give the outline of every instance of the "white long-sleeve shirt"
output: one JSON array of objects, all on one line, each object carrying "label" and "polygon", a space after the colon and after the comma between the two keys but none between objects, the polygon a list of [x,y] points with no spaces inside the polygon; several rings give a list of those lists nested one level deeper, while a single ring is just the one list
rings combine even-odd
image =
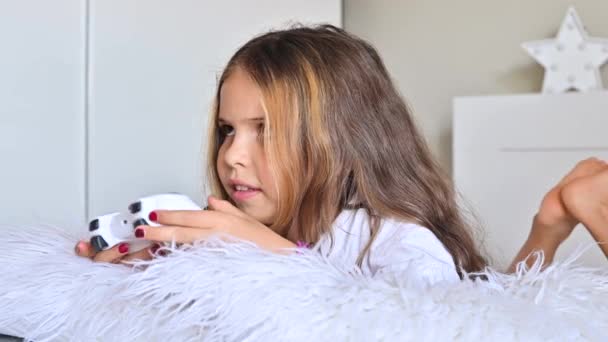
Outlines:
[{"label": "white long-sleeve shirt", "polygon": [[[383,218],[380,230],[361,266],[363,274],[374,276],[385,276],[408,277],[408,281],[424,285],[431,285],[441,282],[455,282],[460,280],[456,270],[453,258],[436,236],[428,229],[422,226],[389,218]],[[331,261],[346,265],[354,265],[359,255],[370,239],[369,217],[364,209],[347,209],[342,211],[336,219],[332,228],[334,239],[333,249],[329,250],[331,242],[328,234],[322,237],[320,241],[314,247]]]}]

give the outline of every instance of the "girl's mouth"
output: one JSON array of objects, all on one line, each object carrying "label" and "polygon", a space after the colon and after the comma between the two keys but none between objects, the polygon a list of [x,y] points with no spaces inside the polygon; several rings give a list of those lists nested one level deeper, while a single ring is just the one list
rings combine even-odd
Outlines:
[{"label": "girl's mouth", "polygon": [[233,189],[232,196],[235,201],[244,201],[250,199],[262,191],[259,189],[254,188],[250,188],[243,186],[237,185],[233,187]]}]

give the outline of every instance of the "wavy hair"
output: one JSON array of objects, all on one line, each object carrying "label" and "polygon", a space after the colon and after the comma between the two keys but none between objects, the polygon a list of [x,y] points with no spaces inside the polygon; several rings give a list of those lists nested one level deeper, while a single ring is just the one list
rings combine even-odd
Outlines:
[{"label": "wavy hair", "polygon": [[212,191],[221,198],[230,200],[219,179],[216,163],[222,138],[217,129],[221,87],[237,66],[246,71],[261,90],[265,113],[264,147],[278,190],[277,216],[270,227],[284,236],[314,243],[324,234],[331,231],[332,224],[341,211],[354,203],[369,213],[371,238],[357,260],[359,267],[378,233],[383,218],[390,217],[419,224],[431,230],[451,253],[457,266],[468,272],[480,271],[486,264],[458,207],[454,187],[447,175],[443,173],[413,121],[408,106],[398,92],[376,50],[367,42],[339,28],[329,25],[312,27],[299,26],[284,30],[268,32],[247,42],[230,59],[219,80],[210,126],[208,160],[209,179]]}]

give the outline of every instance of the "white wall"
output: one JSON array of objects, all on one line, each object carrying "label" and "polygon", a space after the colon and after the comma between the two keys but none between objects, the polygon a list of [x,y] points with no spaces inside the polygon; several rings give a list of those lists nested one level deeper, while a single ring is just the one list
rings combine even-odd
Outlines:
[{"label": "white wall", "polygon": [[0,224],[24,224],[40,222],[51,222],[67,226],[82,223],[84,212],[84,142],[85,138],[83,108],[84,90],[84,57],[83,2],[76,0],[58,0],[51,2],[30,0],[16,1],[0,1],[0,42],[2,46],[0,59]]},{"label": "white wall", "polygon": [[156,192],[176,191],[188,194],[199,202],[203,200],[202,166],[207,118],[218,75],[232,53],[247,40],[271,28],[281,28],[292,22],[342,24],[342,5],[340,0],[259,0],[196,1],[192,0],[58,0],[51,2],[28,0],[20,1],[0,0],[0,41],[4,45],[0,57],[0,156],[2,163],[0,174],[0,224],[55,224],[84,235],[83,225],[93,216],[120,210],[135,198]]}]

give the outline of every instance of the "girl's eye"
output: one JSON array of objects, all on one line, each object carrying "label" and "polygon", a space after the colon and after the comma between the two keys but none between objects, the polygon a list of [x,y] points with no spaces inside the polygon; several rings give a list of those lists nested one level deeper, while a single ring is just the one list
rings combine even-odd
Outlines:
[{"label": "girl's eye", "polygon": [[234,135],[234,130],[232,126],[228,125],[220,125],[218,128],[219,133],[221,137],[230,136]]},{"label": "girl's eye", "polygon": [[264,132],[265,128],[265,124],[264,123],[260,123],[258,126],[258,137],[263,137]]}]

